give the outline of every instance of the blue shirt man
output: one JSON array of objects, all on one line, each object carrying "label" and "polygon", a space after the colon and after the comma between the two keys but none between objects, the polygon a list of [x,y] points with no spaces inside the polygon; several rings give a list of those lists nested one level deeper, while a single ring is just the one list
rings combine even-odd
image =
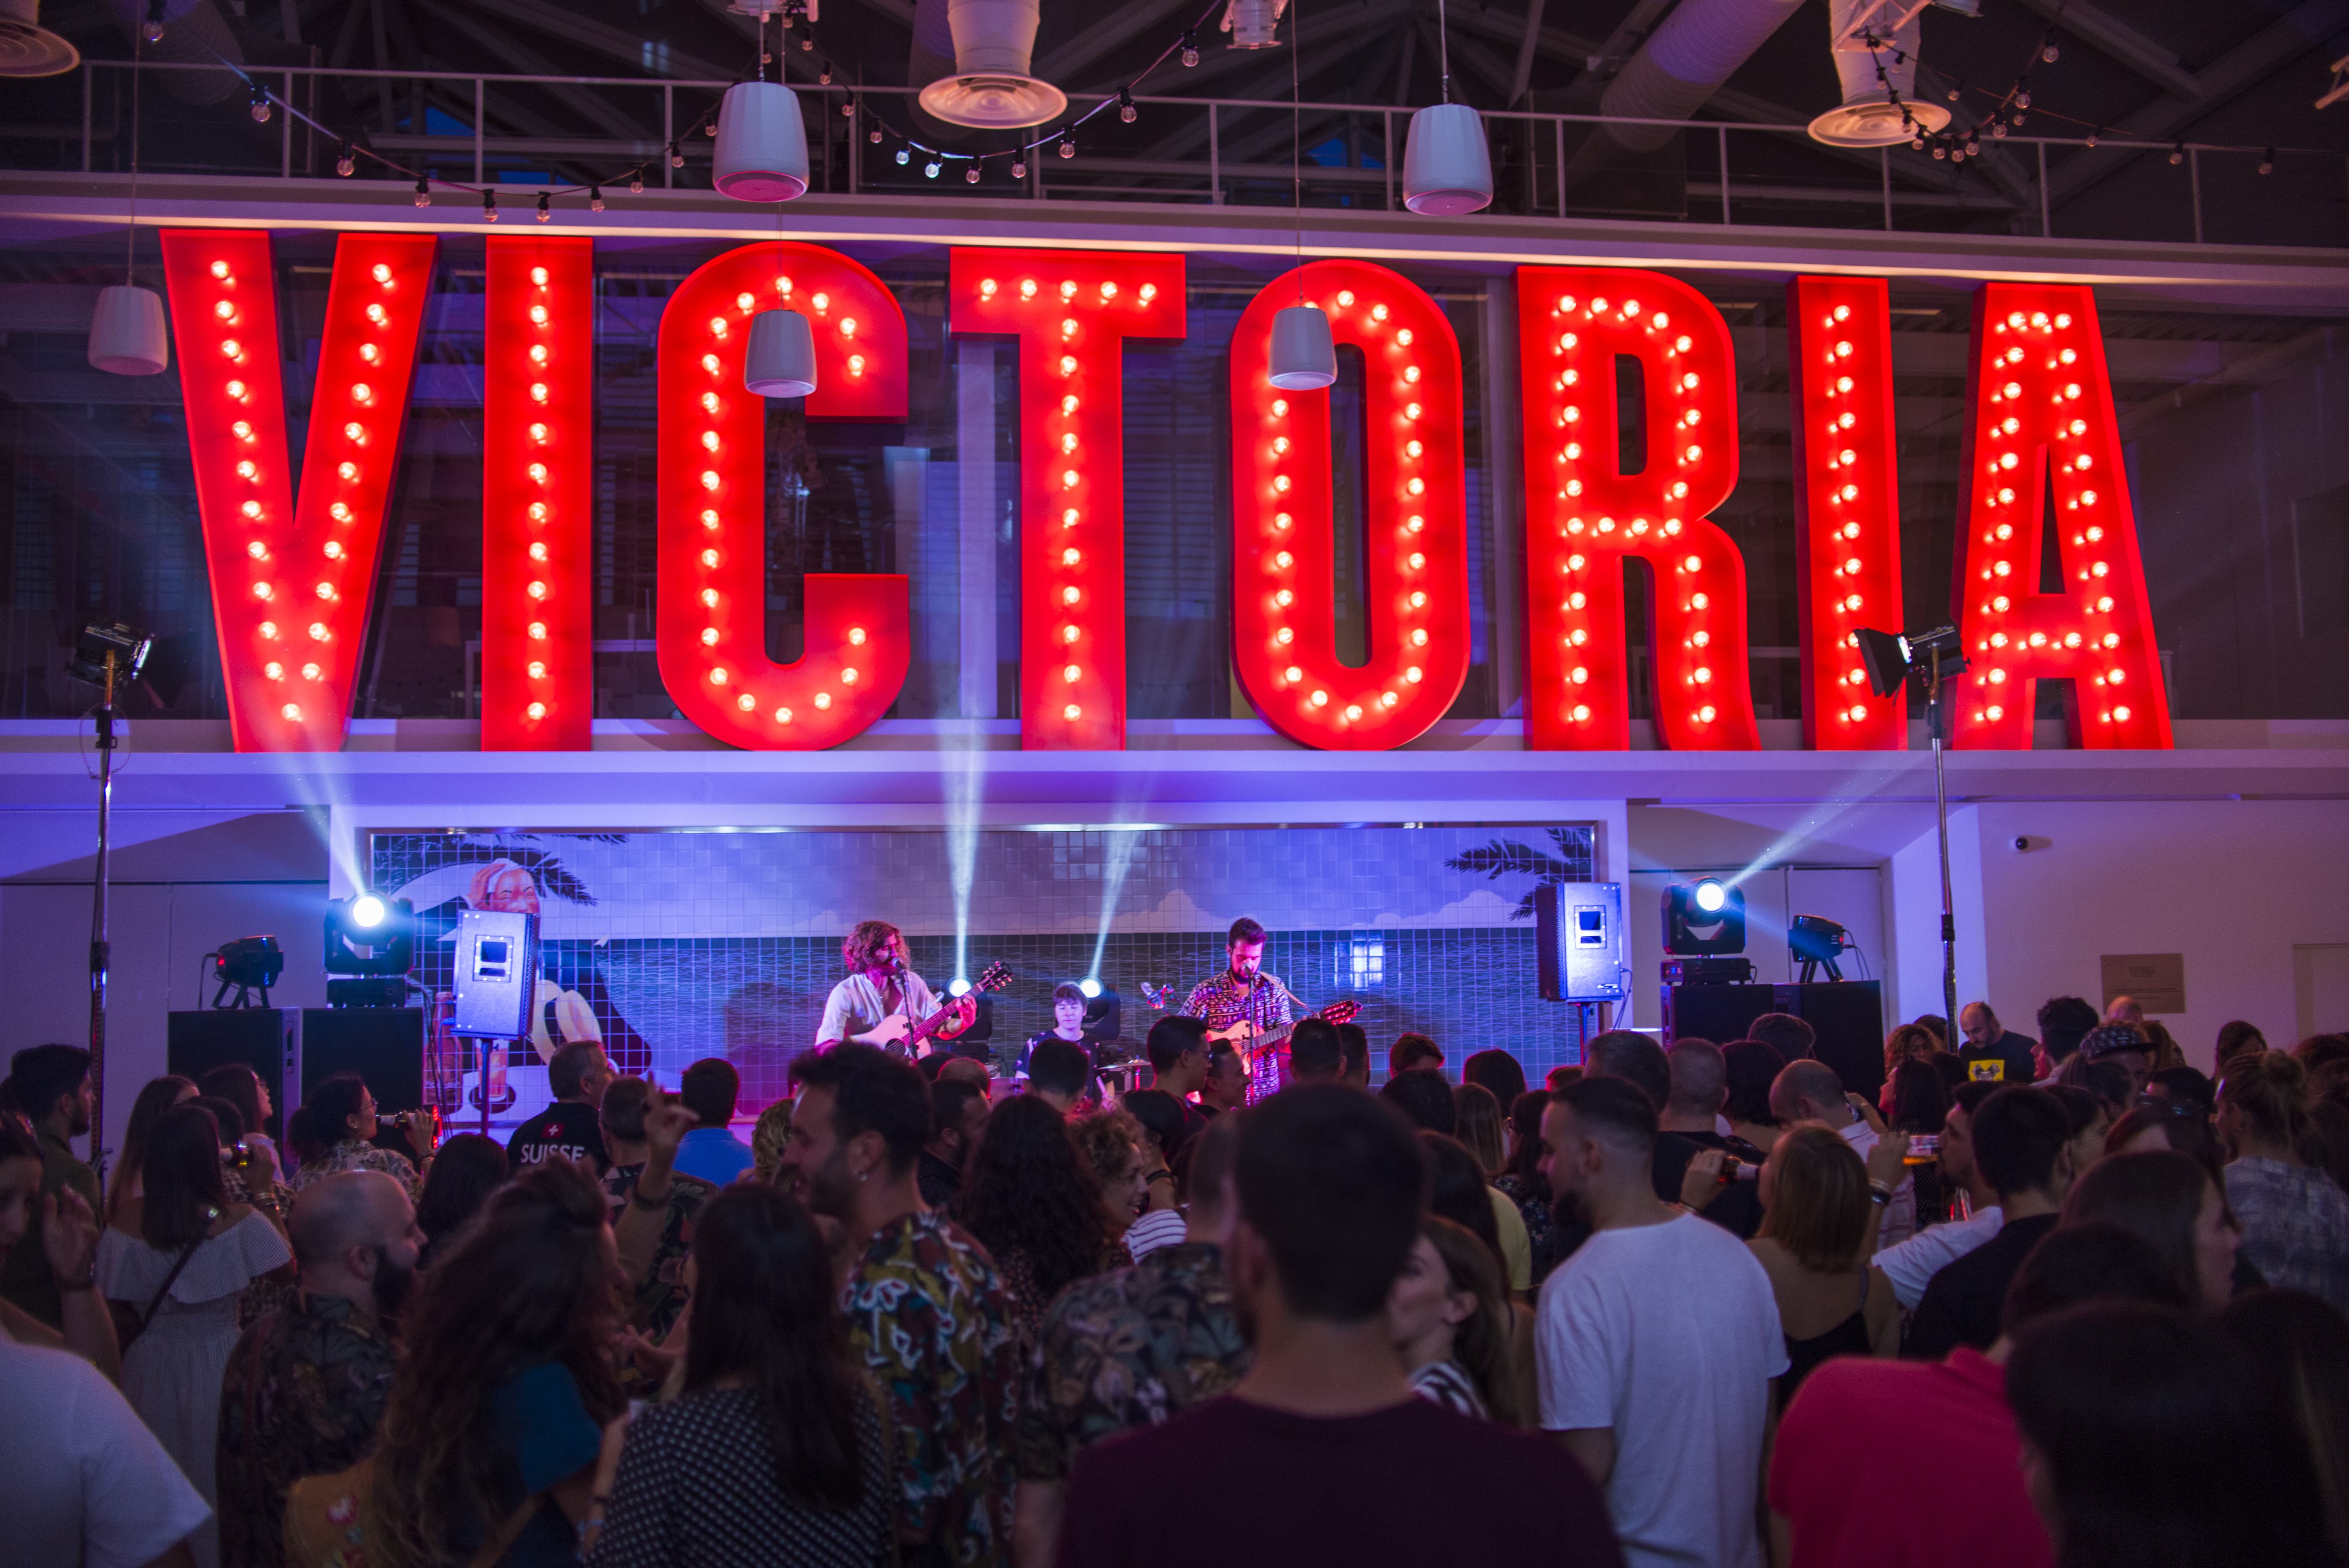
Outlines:
[{"label": "blue shirt man", "polygon": [[681,1139],[673,1168],[678,1171],[724,1187],[754,1164],[752,1151],[733,1135],[730,1128],[739,1092],[740,1078],[732,1064],[721,1058],[704,1058],[689,1066],[682,1076],[678,1099],[697,1116],[700,1125]]}]

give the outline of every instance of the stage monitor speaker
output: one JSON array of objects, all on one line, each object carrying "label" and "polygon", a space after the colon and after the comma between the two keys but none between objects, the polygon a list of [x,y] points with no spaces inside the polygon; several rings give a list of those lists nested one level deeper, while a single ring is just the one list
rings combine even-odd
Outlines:
[{"label": "stage monitor speaker", "polygon": [[1782,1010],[1776,986],[1752,984],[1684,984],[1665,985],[1661,1038],[1666,1045],[1678,1038],[1692,1037],[1722,1044],[1747,1037],[1748,1027],[1756,1017]]},{"label": "stage monitor speaker", "polygon": [[1621,892],[1620,883],[1546,883],[1536,889],[1538,989],[1543,999],[1587,1003],[1621,1001],[1626,995]]},{"label": "stage monitor speaker", "polygon": [[456,935],[454,1003],[450,1032],[461,1037],[512,1041],[530,1036],[533,1019],[539,964],[538,916],[531,913],[467,910],[460,913]]},{"label": "stage monitor speaker", "polygon": [[300,1083],[305,1099],[316,1084],[340,1072],[356,1072],[366,1081],[382,1115],[420,1109],[423,1104],[424,1010],[420,1008],[305,1008],[301,1015]]},{"label": "stage monitor speaker", "polygon": [[208,1072],[222,1065],[242,1064],[250,1067],[268,1088],[279,1127],[297,1101],[303,1015],[295,1009],[268,1008],[206,1009],[168,1013],[166,1071],[198,1081]]},{"label": "stage monitor speaker", "polygon": [[1882,1006],[1879,984],[1871,980],[1804,985],[1681,985],[1663,987],[1663,1041],[1692,1036],[1722,1044],[1745,1037],[1754,1020],[1767,1013],[1785,1013],[1805,1019],[1816,1031],[1815,1057],[1835,1070],[1847,1090],[1875,1099],[1884,1084]]},{"label": "stage monitor speaker", "polygon": [[1846,1089],[1877,1100],[1885,1082],[1884,1043],[1887,1031],[1878,981],[1844,981],[1778,987],[1792,1004],[1781,1009],[1795,1014],[1812,1025],[1817,1038],[1813,1051],[1817,1058],[1836,1070]]}]

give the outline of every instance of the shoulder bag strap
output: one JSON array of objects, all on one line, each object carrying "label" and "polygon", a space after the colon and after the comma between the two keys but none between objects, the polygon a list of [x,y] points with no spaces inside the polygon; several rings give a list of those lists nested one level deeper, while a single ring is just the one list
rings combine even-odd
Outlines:
[{"label": "shoulder bag strap", "polygon": [[189,1244],[181,1253],[148,1305],[137,1319],[136,1331],[143,1333],[157,1313],[172,1285],[198,1250],[209,1237],[200,1237],[197,1241]]}]

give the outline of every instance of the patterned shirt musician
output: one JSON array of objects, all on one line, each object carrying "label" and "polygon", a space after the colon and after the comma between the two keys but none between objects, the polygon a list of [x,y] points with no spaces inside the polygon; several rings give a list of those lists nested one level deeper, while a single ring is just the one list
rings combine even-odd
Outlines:
[{"label": "patterned shirt musician", "polygon": [[941,1212],[925,1210],[885,1225],[865,1252],[841,1295],[851,1343],[889,1398],[895,1424],[902,1536],[925,1544],[906,1553],[905,1562],[986,1568],[1009,1563],[1012,1476],[1008,1451],[1019,1399],[1019,1365],[1008,1294],[984,1248]]},{"label": "patterned shirt musician", "polygon": [[[1261,972],[1253,985],[1236,979],[1229,967],[1195,986],[1179,1011],[1181,1015],[1203,1019],[1210,1030],[1221,1030],[1245,1020],[1264,1033],[1283,1028],[1294,1021],[1287,988],[1276,976]],[[1248,1095],[1251,1103],[1276,1092],[1286,1082],[1286,1048],[1251,1065]]]},{"label": "patterned shirt musician", "polygon": [[1028,1370],[1014,1449],[1015,1464],[1022,1481],[1065,1481],[1079,1454],[1107,1438],[1161,1423],[1231,1389],[1251,1365],[1252,1351],[1237,1320],[1216,1245],[1184,1243],[1154,1252],[1141,1264],[1072,1284],[1054,1302]]}]

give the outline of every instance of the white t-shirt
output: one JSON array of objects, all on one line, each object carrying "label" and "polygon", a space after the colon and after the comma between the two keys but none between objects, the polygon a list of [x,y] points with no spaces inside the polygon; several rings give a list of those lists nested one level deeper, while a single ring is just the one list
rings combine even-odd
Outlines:
[{"label": "white t-shirt", "polygon": [[[814,1040],[818,1046],[869,1031],[893,1014],[885,1006],[882,990],[864,972],[854,972],[835,985],[830,995]],[[908,968],[898,982],[902,1001],[899,1010],[916,1022],[926,1018],[937,1009],[937,1001],[922,978]]]},{"label": "white t-shirt", "polygon": [[1913,1311],[1921,1300],[1933,1274],[1992,1239],[2002,1226],[2002,1207],[1990,1204],[1963,1220],[1925,1227],[1904,1243],[1879,1250],[1872,1259],[1873,1264],[1885,1272],[1903,1311]]},{"label": "white t-shirt", "polygon": [[1742,1242],[1723,1228],[1685,1213],[1664,1223],[1596,1233],[1548,1276],[1540,1292],[1536,1333],[1541,1423],[1549,1431],[1611,1428],[1617,1452],[1606,1495],[1628,1565],[1637,1568],[1760,1568],[1763,1559],[1754,1515],[1771,1379],[1789,1366],[1769,1277]]},{"label": "white t-shirt", "polygon": [[131,1568],[157,1558],[203,1523],[212,1511],[122,1396],[89,1363],[61,1350],[19,1345],[0,1333],[0,1408],[9,1412],[0,1433],[0,1568],[49,1568],[79,1563],[88,1568]]}]

